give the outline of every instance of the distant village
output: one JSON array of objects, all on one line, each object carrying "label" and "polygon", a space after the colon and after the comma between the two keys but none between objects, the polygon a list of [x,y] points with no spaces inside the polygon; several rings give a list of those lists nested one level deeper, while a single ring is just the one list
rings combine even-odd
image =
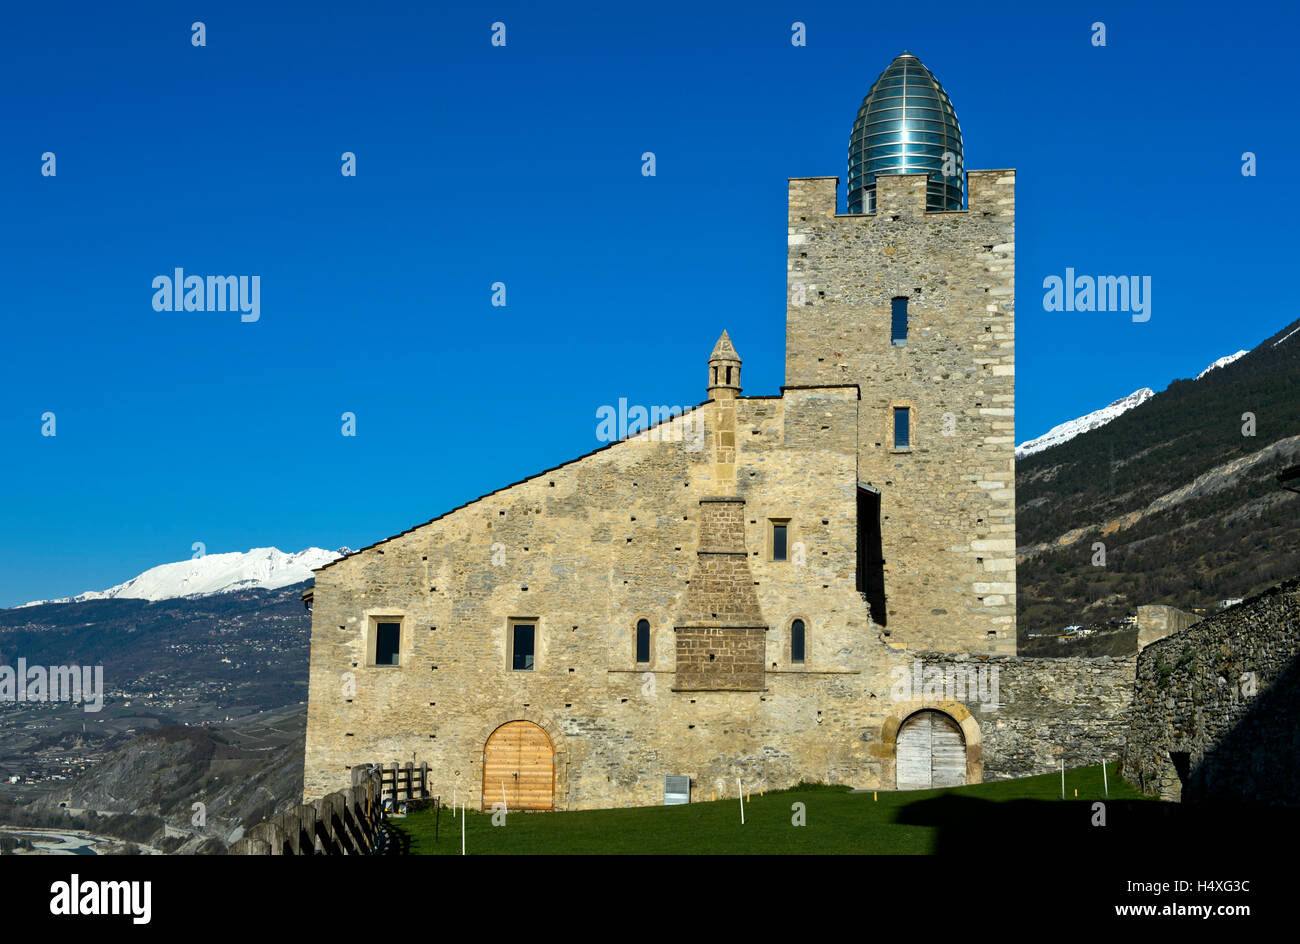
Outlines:
[{"label": "distant village", "polygon": [[1182,616],[1182,622],[1188,625],[1243,602],[1241,598],[1228,598],[1212,606],[1193,607],[1190,612],[1180,611],[1168,606],[1142,606],[1119,617],[1100,623],[1088,623],[1072,624],[1060,629],[1041,630],[1027,629],[1024,635],[1028,639],[1044,640],[1054,638],[1063,642],[1081,639],[1095,635],[1137,629],[1140,634],[1148,622],[1168,620],[1171,611]]}]

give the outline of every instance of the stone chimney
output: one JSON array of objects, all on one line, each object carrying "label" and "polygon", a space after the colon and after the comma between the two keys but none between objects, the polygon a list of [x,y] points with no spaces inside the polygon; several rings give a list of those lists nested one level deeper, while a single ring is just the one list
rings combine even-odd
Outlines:
[{"label": "stone chimney", "polygon": [[728,496],[701,498],[697,558],[675,626],[676,646],[675,691],[763,691],[764,685],[765,637],[767,626],[760,609],[746,550],[744,525],[745,499]]}]

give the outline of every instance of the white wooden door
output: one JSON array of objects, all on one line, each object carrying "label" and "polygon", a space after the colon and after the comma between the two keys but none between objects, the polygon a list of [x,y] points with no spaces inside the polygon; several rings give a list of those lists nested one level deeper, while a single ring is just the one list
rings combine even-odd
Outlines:
[{"label": "white wooden door", "polygon": [[958,724],[942,712],[926,710],[911,715],[900,728],[896,742],[896,789],[909,790],[957,786],[966,784],[966,758],[964,737]]}]

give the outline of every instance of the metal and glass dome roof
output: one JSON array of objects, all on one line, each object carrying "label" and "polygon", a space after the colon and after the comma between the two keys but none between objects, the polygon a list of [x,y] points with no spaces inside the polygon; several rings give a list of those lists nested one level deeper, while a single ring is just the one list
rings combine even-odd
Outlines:
[{"label": "metal and glass dome roof", "polygon": [[[878,174],[929,173],[927,188],[927,210],[960,210],[962,206],[962,142],[959,124],[950,99],[936,78],[916,57],[905,51],[881,73],[864,99],[853,127],[848,155],[848,213],[874,213],[875,179]],[[955,174],[944,176],[944,152],[954,155],[948,167]]]}]

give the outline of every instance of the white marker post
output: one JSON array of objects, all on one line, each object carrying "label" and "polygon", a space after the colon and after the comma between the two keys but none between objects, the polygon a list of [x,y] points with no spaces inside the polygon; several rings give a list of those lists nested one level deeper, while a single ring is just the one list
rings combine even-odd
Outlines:
[{"label": "white marker post", "polygon": [[1108,780],[1106,768],[1106,763],[1107,762],[1103,761],[1103,777],[1105,793],[1106,798],[1108,799]]},{"label": "white marker post", "polygon": [[465,822],[464,809],[462,804],[462,814],[460,818],[462,826],[462,855],[466,855],[465,848]]},{"label": "white marker post", "polygon": [[1065,766],[1063,758],[1061,764],[1061,798],[1065,800]]},{"label": "white marker post", "polygon": [[737,777],[738,791],[738,795],[740,802],[741,825],[744,826],[744,795],[741,783],[741,779]]},{"label": "white marker post", "polygon": [[502,800],[502,806],[503,812],[508,814],[508,810],[506,800],[506,796],[504,786],[504,781],[501,782]]}]

